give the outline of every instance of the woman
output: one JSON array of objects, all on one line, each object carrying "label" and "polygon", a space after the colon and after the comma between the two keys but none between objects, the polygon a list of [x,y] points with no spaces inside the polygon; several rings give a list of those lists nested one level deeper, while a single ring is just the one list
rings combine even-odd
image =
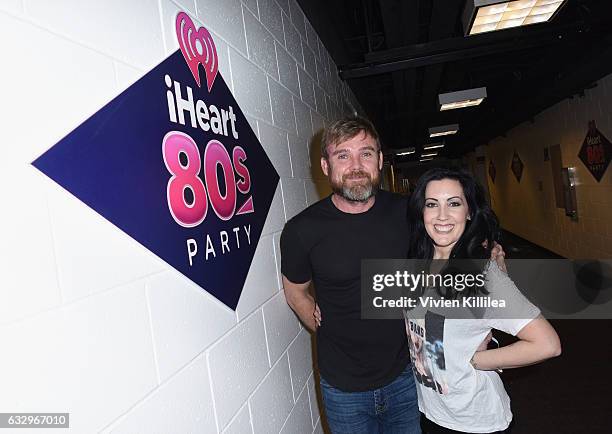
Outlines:
[{"label": "woman", "polygon": [[[444,297],[458,299],[468,294],[488,294],[506,297],[520,307],[520,319],[505,319],[485,314],[479,319],[452,319],[428,309],[424,315],[417,315],[416,310],[405,310],[406,325],[421,411],[424,415],[423,428],[426,433],[447,433],[460,432],[479,433],[502,432],[507,430],[512,418],[509,399],[496,370],[526,366],[559,355],[561,351],[558,336],[550,324],[540,315],[540,311],[523,297],[509,278],[492,260],[486,267],[486,285],[480,289],[475,286],[461,292],[452,288],[444,288]],[[490,248],[498,238],[499,227],[496,217],[486,202],[482,189],[469,174],[453,169],[436,168],[427,172],[419,179],[409,205],[409,220],[413,226],[409,258],[445,260],[440,275],[453,274],[449,265],[455,259],[482,259],[490,257]],[[496,349],[479,351],[479,345],[493,328],[515,335],[520,340],[510,345]]]}]

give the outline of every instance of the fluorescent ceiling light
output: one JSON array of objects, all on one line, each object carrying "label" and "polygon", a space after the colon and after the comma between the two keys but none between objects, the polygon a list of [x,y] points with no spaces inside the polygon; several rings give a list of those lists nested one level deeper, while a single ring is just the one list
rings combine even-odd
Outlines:
[{"label": "fluorescent ceiling light", "polygon": [[448,135],[455,134],[457,133],[459,129],[459,125],[457,124],[453,124],[449,125],[440,126],[429,128],[429,137],[436,137]]},{"label": "fluorescent ceiling light", "polygon": [[434,143],[430,145],[428,145],[423,147],[423,150],[428,150],[442,148],[446,145],[443,143]]},{"label": "fluorescent ceiling light", "polygon": [[424,157],[433,157],[437,156],[437,152],[433,153],[423,154],[421,155],[422,159]]},{"label": "fluorescent ceiling light", "polygon": [[396,156],[403,156],[415,153],[416,152],[414,147],[410,147],[408,148],[404,148],[396,150],[395,153]]},{"label": "fluorescent ceiling light", "polygon": [[432,158],[423,158],[419,160],[421,162],[430,161],[434,159]]},{"label": "fluorescent ceiling light", "polygon": [[512,1],[496,0],[467,0],[463,15],[464,28],[466,35],[470,35],[538,23],[549,21],[567,0],[516,0]]},{"label": "fluorescent ceiling light", "polygon": [[438,96],[440,111],[455,109],[479,105],[487,96],[486,87],[479,87],[481,88],[476,88],[440,94]]},{"label": "fluorescent ceiling light", "polygon": [[480,105],[479,104],[485,99],[483,98],[480,98],[476,99],[469,99],[459,102],[449,103],[441,105],[440,110],[441,111],[442,111],[461,108]]}]

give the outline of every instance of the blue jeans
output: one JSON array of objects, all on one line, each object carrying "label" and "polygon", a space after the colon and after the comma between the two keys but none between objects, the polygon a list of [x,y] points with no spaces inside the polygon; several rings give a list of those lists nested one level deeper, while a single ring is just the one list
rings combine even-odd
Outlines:
[{"label": "blue jeans", "polygon": [[328,383],[321,377],[321,390],[328,423],[333,434],[420,434],[420,415],[418,407],[416,390],[411,365],[393,381],[393,382],[376,390],[361,392],[345,392],[335,388]]}]

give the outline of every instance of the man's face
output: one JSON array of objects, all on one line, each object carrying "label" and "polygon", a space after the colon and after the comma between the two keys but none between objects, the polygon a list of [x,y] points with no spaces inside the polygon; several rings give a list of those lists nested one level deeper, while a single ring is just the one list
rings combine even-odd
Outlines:
[{"label": "man's face", "polygon": [[328,158],[321,158],[322,170],[329,180],[334,193],[350,201],[365,202],[376,193],[380,182],[380,172],[382,168],[382,154],[379,150],[375,140],[364,132],[337,145],[330,145],[327,150]]}]

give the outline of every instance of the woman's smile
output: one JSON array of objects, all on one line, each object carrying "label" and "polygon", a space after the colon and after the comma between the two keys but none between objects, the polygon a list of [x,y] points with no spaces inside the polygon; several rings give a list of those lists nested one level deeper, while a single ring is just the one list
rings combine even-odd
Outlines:
[{"label": "woman's smile", "polygon": [[451,233],[455,226],[454,224],[434,224],[433,226],[435,231],[441,234],[446,234]]}]

